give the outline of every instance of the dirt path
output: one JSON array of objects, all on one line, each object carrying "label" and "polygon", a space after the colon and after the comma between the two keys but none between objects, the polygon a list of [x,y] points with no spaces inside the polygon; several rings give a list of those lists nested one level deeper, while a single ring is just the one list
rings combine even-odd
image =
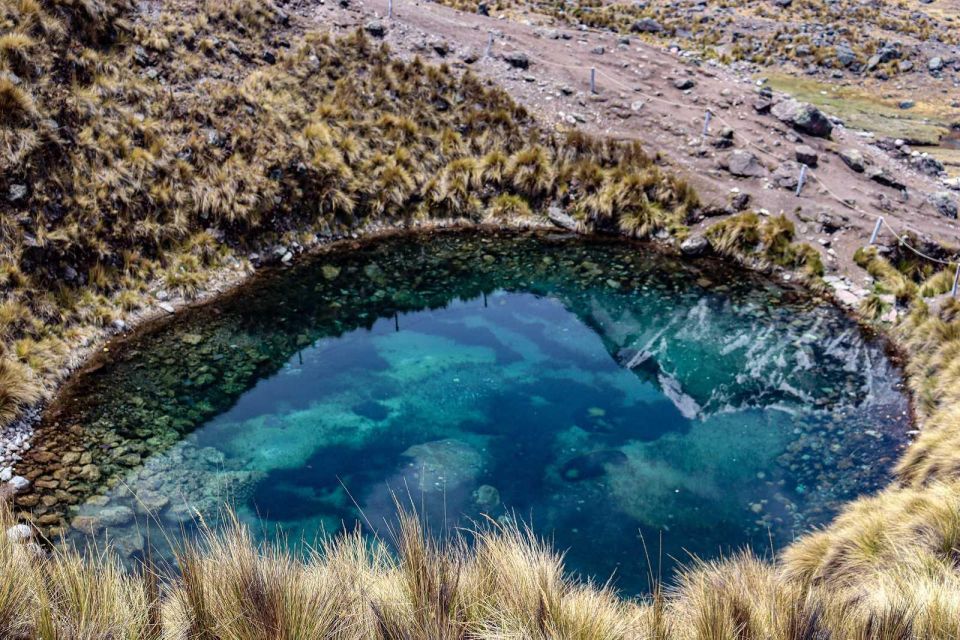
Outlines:
[{"label": "dirt path", "polygon": [[[733,188],[750,195],[753,209],[786,214],[796,221],[802,238],[822,251],[828,271],[848,276],[855,284],[863,284],[865,274],[852,261],[854,250],[868,242],[879,214],[899,233],[910,231],[947,245],[960,245],[957,223],[941,215],[929,201],[931,194],[944,191],[943,185],[872,145],[863,134],[835,126],[830,140],[801,135],[771,115],[760,115],[754,108],[758,87],[751,78],[734,76],[724,68],[692,65],[672,53],[634,40],[626,43],[613,33],[567,29],[552,29],[460,12],[434,3],[395,0],[393,18],[387,20],[388,0],[354,0],[345,8],[328,0],[299,9],[319,25],[344,31],[378,18],[386,28],[385,41],[404,58],[414,55],[467,68],[502,85],[547,127],[576,127],[590,133],[641,141],[649,151],[662,153],[667,162],[697,187],[705,204],[721,207],[728,205]],[[786,161],[794,161],[797,144],[809,145],[819,153],[819,166],[813,169],[800,197],[790,188],[777,187],[769,175]],[[843,149],[856,149],[907,187],[906,196],[898,189],[882,186],[847,167],[837,153]],[[735,177],[718,165],[734,148],[754,153],[768,170],[763,177]],[[503,57],[512,52],[525,53],[530,63],[527,69],[513,68]],[[726,124],[734,131],[732,148],[715,147]],[[825,228],[815,221],[825,213],[842,223],[838,229]],[[701,136],[706,109],[714,113],[708,137]],[[590,67],[596,67],[597,94],[589,93]],[[881,242],[892,244],[896,238],[886,227],[880,234]],[[678,89],[678,80],[690,78],[694,84],[691,89]],[[484,57],[490,32],[494,33],[491,57]],[[709,219],[699,222],[697,228],[710,224]]]}]

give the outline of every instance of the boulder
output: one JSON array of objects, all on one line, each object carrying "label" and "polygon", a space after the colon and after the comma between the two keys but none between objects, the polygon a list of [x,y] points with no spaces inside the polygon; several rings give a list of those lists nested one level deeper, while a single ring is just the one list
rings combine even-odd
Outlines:
[{"label": "boulder", "polygon": [[929,59],[927,63],[927,67],[930,72],[937,72],[943,69],[944,64],[942,57],[934,57]]},{"label": "boulder", "polygon": [[380,20],[371,20],[364,25],[365,31],[374,37],[381,38],[386,35],[386,27]]},{"label": "boulder", "polygon": [[831,234],[843,228],[844,226],[844,219],[839,216],[825,212],[822,212],[817,215],[816,220],[818,226],[818,230],[823,233]]},{"label": "boulder", "polygon": [[956,219],[958,215],[958,205],[949,192],[937,192],[930,197],[930,201],[938,212],[939,214],[952,219]]},{"label": "boulder", "polygon": [[915,156],[910,159],[910,164],[921,173],[928,176],[935,177],[939,176],[945,169],[944,165],[938,160],[932,156],[924,154]]},{"label": "boulder", "polygon": [[799,181],[799,176],[802,164],[792,161],[787,161],[778,166],[772,176],[773,182],[780,188],[793,190],[797,188]]},{"label": "boulder", "polygon": [[21,184],[12,184],[8,190],[8,202],[16,202],[26,198],[28,191],[28,186]]},{"label": "boulder", "polygon": [[799,145],[795,147],[795,156],[797,161],[810,167],[816,167],[818,162],[818,153],[811,147],[807,145]]},{"label": "boulder", "polygon": [[877,56],[879,60],[879,63],[885,63],[899,58],[903,55],[898,47],[891,45],[885,45],[878,51]]},{"label": "boulder", "polygon": [[503,59],[512,67],[520,69],[527,69],[529,66],[529,60],[528,56],[520,52],[511,52],[504,55]]},{"label": "boulder", "polygon": [[839,64],[844,67],[849,67],[857,62],[857,57],[849,44],[839,44],[835,49],[836,59]]},{"label": "boulder", "polygon": [[662,25],[656,20],[652,18],[644,18],[634,22],[631,26],[631,31],[638,33],[659,33],[664,30]]},{"label": "boulder", "polygon": [[829,119],[813,105],[790,99],[782,101],[772,107],[771,113],[783,122],[788,124],[798,131],[802,133],[816,137],[828,138],[832,131],[833,126]]},{"label": "boulder", "polygon": [[429,42],[430,47],[439,57],[444,57],[448,55],[452,49],[449,43],[442,39],[434,39]]},{"label": "boulder", "polygon": [[839,155],[845,164],[854,171],[860,173],[864,172],[865,168],[865,160],[862,154],[859,150],[846,148],[840,151]]},{"label": "boulder", "polygon": [[569,215],[562,210],[559,206],[553,205],[548,207],[547,212],[548,219],[555,225],[561,228],[572,231],[576,231],[578,226],[575,220]]},{"label": "boulder", "polygon": [[758,159],[753,153],[743,150],[738,149],[730,153],[724,161],[725,168],[733,175],[743,177],[758,177],[767,174],[766,170],[761,164]]},{"label": "boulder", "polygon": [[681,251],[684,255],[693,257],[702,255],[707,252],[710,248],[709,242],[705,236],[698,234],[689,237],[682,242],[680,246]]},{"label": "boulder", "polygon": [[737,191],[737,192],[731,194],[730,201],[730,206],[734,212],[741,212],[747,209],[751,201],[751,195],[744,192]]},{"label": "boulder", "polygon": [[734,138],[735,132],[729,127],[725,127],[719,132],[718,136],[711,141],[711,145],[718,149],[725,149],[734,146]]},{"label": "boulder", "polygon": [[691,89],[695,86],[695,81],[691,78],[681,78],[673,81],[673,86],[678,90],[684,91]]},{"label": "boulder", "polygon": [[879,167],[871,167],[865,171],[868,178],[879,184],[902,191],[906,189],[906,185],[885,170]]},{"label": "boulder", "polygon": [[33,530],[28,525],[20,523],[10,527],[6,530],[7,541],[14,543],[22,543],[29,542],[33,536]]}]

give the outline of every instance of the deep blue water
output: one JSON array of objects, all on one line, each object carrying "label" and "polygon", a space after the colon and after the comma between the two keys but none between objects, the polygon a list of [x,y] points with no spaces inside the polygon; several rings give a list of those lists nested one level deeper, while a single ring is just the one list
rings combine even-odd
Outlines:
[{"label": "deep blue water", "polygon": [[763,553],[828,520],[841,502],[882,485],[905,431],[907,404],[898,374],[881,347],[831,305],[710,261],[694,266],[630,243],[589,242],[563,237],[441,234],[424,241],[401,238],[321,256],[312,264],[273,275],[243,293],[136,338],[75,385],[76,402],[49,422],[83,424],[84,436],[69,445],[92,453],[101,477],[75,484],[89,495],[65,513],[67,522],[101,531],[105,520],[124,553],[140,553],[147,524],[175,534],[198,513],[211,517],[227,500],[262,537],[309,541],[357,523],[380,534],[396,518],[396,500],[415,506],[438,535],[486,519],[524,521],[566,553],[569,570],[613,582],[629,594],[646,590],[645,542],[665,575],[692,554],[711,558],[748,544]]}]

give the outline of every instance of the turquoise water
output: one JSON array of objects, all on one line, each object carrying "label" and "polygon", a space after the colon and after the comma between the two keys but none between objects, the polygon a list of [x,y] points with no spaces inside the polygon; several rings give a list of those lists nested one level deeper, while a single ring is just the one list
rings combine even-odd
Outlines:
[{"label": "turquoise water", "polygon": [[[841,502],[882,485],[908,426],[901,378],[879,345],[833,307],[793,289],[707,261],[693,265],[635,244],[538,235],[486,236],[464,233],[385,240],[318,257],[312,264],[272,274],[241,293],[116,346],[95,369],[77,380],[45,427],[68,435],[48,446],[64,464],[36,461],[37,469],[62,484],[40,495],[39,509],[62,510],[64,530],[73,538],[109,535],[126,555],[142,553],[147,528],[177,534],[199,514],[212,519],[226,501],[263,537],[308,541],[356,524],[381,533],[395,520],[395,499],[414,505],[438,534],[488,518],[523,521],[567,553],[567,567],[637,594],[647,588],[644,540],[667,574],[692,554],[710,558],[746,545],[765,553],[829,518]],[[52,501],[57,491],[77,498],[74,505]]]}]

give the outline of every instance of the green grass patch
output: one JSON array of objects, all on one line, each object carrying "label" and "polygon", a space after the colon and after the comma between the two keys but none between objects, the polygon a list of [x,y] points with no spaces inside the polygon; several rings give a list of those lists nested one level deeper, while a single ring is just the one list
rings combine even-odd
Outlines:
[{"label": "green grass patch", "polygon": [[[790,94],[800,100],[812,103],[831,115],[841,118],[847,127],[875,132],[879,136],[905,139],[914,143],[933,146],[939,144],[940,138],[948,132],[951,123],[960,121],[960,109],[950,108],[948,101],[940,96],[938,100],[926,102],[912,95],[884,98],[858,88],[838,86],[813,79],[795,77],[785,74],[765,74],[772,89]],[[915,106],[908,110],[899,109],[899,101],[907,99],[916,100]]]}]

